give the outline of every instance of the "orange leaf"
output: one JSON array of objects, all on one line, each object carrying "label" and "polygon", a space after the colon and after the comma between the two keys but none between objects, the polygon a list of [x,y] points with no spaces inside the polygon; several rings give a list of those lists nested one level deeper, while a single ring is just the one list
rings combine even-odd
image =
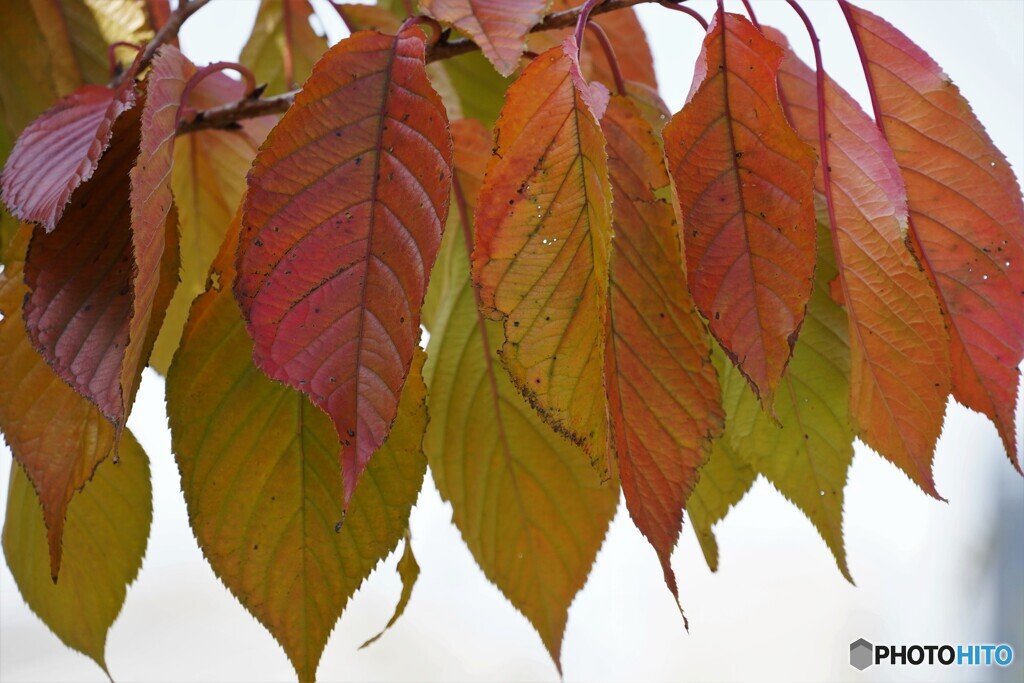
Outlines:
[{"label": "orange leaf", "polygon": [[677,227],[671,205],[654,194],[670,186],[658,140],[632,99],[614,95],[601,122],[607,138],[613,200],[615,237],[612,243],[609,319],[610,332],[606,355],[606,383],[622,488],[632,519],[657,551],[669,589],[678,600],[678,590],[669,559],[682,527],[682,511],[697,481],[697,470],[707,457],[709,439],[721,433],[724,420],[716,372],[711,363],[710,341],[687,290],[682,266]]},{"label": "orange leaf", "polygon": [[689,101],[664,129],[667,156],[681,213],[683,239],[690,290],[699,309],[709,320],[711,331],[745,375],[767,410],[772,410],[774,393],[791,355],[810,294],[815,260],[815,220],[813,200],[814,153],[790,128],[776,94],[776,77],[783,50],[762,35],[745,17],[719,12],[705,39]]},{"label": "orange leaf", "polygon": [[[942,426],[949,388],[949,340],[934,292],[905,243],[907,214],[905,189],[893,153],[878,128],[847,93],[826,76],[824,94],[830,188],[822,172],[816,176],[817,189],[831,201],[830,228],[837,259],[841,297],[848,312],[851,359],[851,413],[865,442],[900,467],[929,494],[937,496],[932,476],[933,451]],[[819,146],[818,103],[815,73],[789,51],[783,62],[779,81],[793,125],[808,145]],[[769,31],[768,36],[785,43],[781,34]]]},{"label": "orange leaf", "polygon": [[317,64],[303,90],[265,142],[250,172],[234,290],[253,340],[255,363],[270,377],[299,389],[331,417],[342,445],[340,460],[348,501],[370,457],[388,435],[419,336],[420,309],[448,210],[452,156],[445,109],[424,73],[424,33],[413,28],[393,36],[361,31],[331,48]]},{"label": "orange leaf", "polygon": [[421,5],[427,14],[441,21],[449,23],[466,34],[479,45],[483,53],[501,74],[507,77],[518,67],[520,57],[525,48],[525,38],[530,29],[539,22],[550,0],[423,0]]},{"label": "orange leaf", "polygon": [[605,460],[607,434],[607,414],[603,375],[609,254],[611,238],[610,191],[604,137],[596,120],[604,106],[599,97],[608,95],[602,86],[587,86],[580,74],[573,37],[536,58],[510,88],[495,131],[496,149],[488,167],[475,216],[476,234],[473,270],[484,308],[496,319],[504,319],[505,341],[501,350],[502,360],[519,389],[551,425],[584,447],[594,462]]},{"label": "orange leaf", "polygon": [[1006,159],[992,142],[961,94],[932,58],[900,32],[875,15],[843,2],[841,6],[847,15],[869,77],[876,117],[895,153],[907,188],[912,244],[937,292],[951,336],[953,397],[965,405],[988,416],[995,422],[1014,467],[1018,467],[1014,416],[1019,378],[1018,366],[1024,357],[1024,208],[1019,185]]}]

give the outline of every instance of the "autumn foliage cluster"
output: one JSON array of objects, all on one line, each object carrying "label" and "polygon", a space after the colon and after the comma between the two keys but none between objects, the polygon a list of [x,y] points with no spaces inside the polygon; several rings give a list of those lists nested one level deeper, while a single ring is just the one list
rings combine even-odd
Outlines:
[{"label": "autumn foliage cluster", "polygon": [[1014,415],[1024,343],[1024,210],[1017,180],[958,90],[929,56],[886,20],[838,0],[860,55],[873,106],[867,113],[824,70],[813,26],[795,1],[815,47],[815,64],[800,62],[781,33],[746,15],[664,1],[707,27],[686,105],[671,113],[659,99],[649,46],[628,0],[430,0],[335,6],[353,34],[330,48],[311,28],[308,0],[264,0],[240,62],[195,66],[175,47],[177,30],[209,0],[73,0],[0,2],[0,149],[3,153],[0,302],[0,428],[16,459],[2,540],[6,559],[27,602],[64,642],[105,665],[104,639],[145,554],[151,511],[147,458],[125,424],[146,365],[165,375],[167,410],[192,531],[217,576],[280,642],[302,680],[313,680],[327,636],[361,582],[404,538],[402,611],[418,572],[407,524],[428,467],[479,567],[533,625],[557,664],[570,601],[583,585],[622,493],[631,518],[655,550],[671,593],[679,597],[670,559],[686,513],[713,568],[718,562],[712,527],[761,475],[808,515],[849,579],[842,538],[843,491],[856,437],[937,498],[931,467],[949,396],[992,420],[1019,471]]}]

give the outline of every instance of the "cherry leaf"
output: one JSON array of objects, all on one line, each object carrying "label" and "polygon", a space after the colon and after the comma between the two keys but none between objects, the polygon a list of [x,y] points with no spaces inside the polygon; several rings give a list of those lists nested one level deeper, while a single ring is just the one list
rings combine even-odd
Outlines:
[{"label": "cherry leaf", "polygon": [[831,298],[827,285],[837,275],[828,235],[822,227],[819,238],[819,254],[815,287],[795,351],[776,395],[773,407],[777,422],[769,417],[736,368],[719,355],[719,367],[727,419],[723,438],[734,455],[748,463],[754,472],[762,475],[809,518],[831,551],[843,576],[852,582],[846,560],[843,532],[843,502],[847,475],[853,456],[854,435],[849,416],[850,366],[849,326],[843,309]]},{"label": "cherry leaf", "polygon": [[551,430],[518,392],[507,373],[501,369],[497,345],[503,334],[501,324],[483,318],[470,277],[471,220],[492,145],[491,135],[477,120],[454,121],[456,206],[430,286],[431,296],[439,302],[427,349],[428,359],[424,370],[429,389],[430,423],[423,443],[439,493],[452,504],[453,520],[484,574],[532,624],[558,667],[569,605],[585,582],[617,505],[618,490],[611,482],[603,484],[577,447]]},{"label": "cherry leaf", "polygon": [[613,96],[601,123],[608,140],[609,167],[613,193],[614,227],[609,304],[609,340],[606,350],[606,381],[621,484],[631,517],[656,550],[669,588],[678,601],[678,590],[670,559],[681,529],[683,508],[698,478],[697,471],[706,458],[709,440],[721,433],[724,418],[716,372],[711,363],[711,342],[686,288],[673,206],[657,195],[667,193],[669,184],[659,141],[631,97]]},{"label": "cherry leaf", "polygon": [[343,485],[338,475],[334,431],[329,419],[302,394],[269,379],[252,364],[251,343],[234,299],[222,285],[231,280],[240,219],[236,220],[210,274],[209,290],[194,301],[179,350],[167,375],[167,402],[173,449],[180,469],[192,528],[208,562],[225,585],[282,645],[301,681],[312,681],[329,634],[348,601],[377,564],[395,548],[407,531],[410,511],[422,485],[426,464],[421,445],[426,422],[425,389],[418,370],[423,361],[420,351],[404,390],[394,428],[364,472],[369,484],[358,489],[345,510]]},{"label": "cherry leaf", "polygon": [[798,334],[811,289],[814,268],[815,222],[813,195],[814,151],[800,140],[787,121],[776,92],[776,78],[783,51],[743,17],[720,11],[705,38],[689,100],[664,129],[666,152],[680,210],[689,287],[699,310],[709,321],[710,329],[769,410]]},{"label": "cherry leaf", "polygon": [[907,189],[911,242],[938,295],[951,338],[952,380],[953,396],[961,403],[988,416],[995,423],[1012,463],[1020,470],[1014,417],[1020,375],[1018,367],[1024,356],[1024,211],[1020,186],[1003,154],[996,148],[961,93],[930,56],[887,22],[871,13],[844,2],[840,4],[847,16],[869,77],[876,117],[896,155]]},{"label": "cherry leaf", "polygon": [[[830,187],[826,188],[824,174],[817,174],[817,190],[831,199],[830,230],[838,267],[838,281],[848,314],[851,361],[851,414],[865,443],[895,463],[929,494],[937,496],[931,471],[934,448],[941,430],[949,389],[949,340],[934,291],[905,243],[907,214],[905,189],[893,153],[877,127],[846,92],[826,76],[824,96]],[[814,72],[788,52],[783,62],[779,81],[793,125],[803,139],[815,148],[819,145],[817,88]]]},{"label": "cherry leaf", "polygon": [[583,447],[596,465],[604,469],[607,446],[607,410],[603,373],[611,227],[611,197],[604,137],[597,121],[608,93],[602,86],[591,87],[583,81],[576,58],[575,42],[572,37],[533,60],[510,89],[495,131],[496,149],[488,167],[475,215],[476,237],[472,271],[488,315],[504,321],[504,342],[500,356],[517,387],[552,426]]},{"label": "cherry leaf", "polygon": [[74,190],[93,175],[101,157],[110,144],[114,123],[121,114],[133,106],[136,95],[132,78],[128,78],[116,89],[103,86],[85,85],[60,101],[37,118],[22,132],[5,164],[2,177],[2,194],[4,202],[15,217],[40,224],[49,232],[56,227]]},{"label": "cherry leaf", "polygon": [[0,427],[16,461],[21,465],[37,492],[42,508],[50,559],[50,574],[54,579],[58,576],[62,558],[62,543],[68,504],[92,476],[97,466],[112,450],[114,439],[113,427],[94,406],[57,376],[33,347],[22,320],[21,305],[27,290],[22,282],[23,257],[31,231],[26,227],[16,235],[9,250],[19,252],[22,257],[11,257],[0,278],[0,359]]},{"label": "cherry leaf", "polygon": [[[176,126],[175,114],[183,82],[178,66],[158,57],[148,83],[150,96],[145,105],[129,110],[115,122],[110,145],[89,182],[79,187],[54,233],[36,228],[25,265],[25,281],[31,290],[23,305],[30,339],[58,375],[94,404],[121,434],[145,365],[178,279],[177,219],[168,185],[172,154],[170,146]],[[178,54],[175,48],[168,47],[160,55]],[[135,166],[142,145],[140,165]]]},{"label": "cherry leaf", "polygon": [[299,389],[332,418],[342,446],[340,459],[347,501],[372,454],[387,437],[418,340],[420,309],[448,210],[451,175],[451,142],[444,108],[424,71],[425,40],[421,30],[413,28],[391,37],[372,32],[357,33],[327,51],[291,107],[271,133],[258,154],[249,177],[234,289],[254,344],[254,360],[268,376]]},{"label": "cherry leaf", "polygon": [[110,676],[105,657],[107,636],[124,603],[128,585],[134,581],[141,567],[148,540],[152,518],[152,499],[148,459],[130,432],[125,435],[119,464],[108,460],[101,464],[87,487],[68,507],[63,568],[58,582],[52,581],[47,565],[46,523],[31,483],[21,468],[13,464],[3,531],[3,547],[8,566],[22,596],[30,608],[67,646],[92,658]]}]

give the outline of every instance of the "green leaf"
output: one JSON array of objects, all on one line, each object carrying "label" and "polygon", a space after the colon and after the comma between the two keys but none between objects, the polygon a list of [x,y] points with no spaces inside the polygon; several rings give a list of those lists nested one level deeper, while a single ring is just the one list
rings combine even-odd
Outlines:
[{"label": "green leaf", "polygon": [[99,465],[92,479],[70,504],[65,527],[62,569],[57,583],[51,579],[47,538],[38,498],[23,469],[13,463],[3,535],[4,554],[18,588],[31,610],[69,647],[85,654],[94,660],[109,674],[105,658],[105,647],[108,631],[121,610],[128,586],[138,574],[146,548],[152,519],[152,502],[149,465],[145,453],[129,431],[122,436],[119,462],[108,459]]},{"label": "green leaf", "polygon": [[399,601],[391,618],[381,631],[361,645],[360,649],[365,648],[375,642],[395,624],[405,611],[420,573],[420,568],[411,546],[411,537],[408,531],[405,538],[404,551],[398,562],[397,570],[402,583],[402,589]]},{"label": "green leaf", "polygon": [[308,0],[262,0],[251,36],[242,51],[240,61],[251,68],[259,83],[267,83],[267,94],[275,94],[294,89],[303,83],[312,70],[313,66],[328,47],[325,38],[315,34],[309,22],[313,10]]},{"label": "green leaf", "polygon": [[[570,603],[584,584],[617,505],[618,489],[614,482],[602,482],[579,448],[552,431],[524,400],[502,367],[496,350],[503,340],[502,324],[484,320],[478,311],[475,291],[470,280],[467,248],[460,222],[448,227],[437,264],[447,275],[433,279],[431,287],[445,286],[428,346],[426,371],[431,417],[424,444],[434,478],[442,497],[453,505],[453,520],[485,574],[535,627],[557,665]],[[467,202],[451,212],[469,218],[491,144],[490,134],[477,122],[466,120],[453,123],[458,190]],[[457,194],[453,204],[463,204]]]},{"label": "green leaf", "polygon": [[746,461],[739,457],[728,444],[726,439],[713,440],[708,461],[700,468],[700,480],[688,500],[686,509],[707,563],[712,571],[717,571],[719,564],[719,550],[712,527],[726,516],[729,510],[741,500],[756,480],[757,474]]},{"label": "green leaf", "polygon": [[239,226],[237,218],[211,272],[209,289],[194,302],[181,344],[167,376],[167,402],[172,438],[193,531],[211,567],[233,594],[280,642],[302,681],[313,680],[327,638],[350,598],[376,565],[394,549],[407,531],[410,510],[422,485],[426,465],[421,446],[426,421],[425,390],[420,374],[422,351],[415,358],[390,436],[370,461],[345,517],[341,476],[337,467],[337,439],[329,418],[288,386],[270,380],[252,363],[252,345],[229,287]]},{"label": "green leaf", "polygon": [[844,577],[852,582],[846,562],[843,534],[843,491],[853,454],[854,435],[849,416],[849,385],[850,357],[846,313],[830,296],[828,285],[837,275],[828,237],[819,223],[819,255],[815,287],[792,359],[780,383],[774,405],[778,426],[770,419],[738,370],[720,352],[715,358],[719,371],[727,417],[725,436],[729,447],[807,515],[831,550]]}]

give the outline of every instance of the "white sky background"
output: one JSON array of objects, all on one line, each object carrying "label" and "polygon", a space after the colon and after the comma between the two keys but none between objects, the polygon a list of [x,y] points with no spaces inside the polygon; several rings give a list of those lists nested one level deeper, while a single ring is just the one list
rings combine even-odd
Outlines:
[{"label": "white sky background", "polygon": [[[948,505],[929,499],[893,466],[858,444],[846,492],[846,544],[856,588],[845,582],[810,522],[763,480],[718,527],[721,571],[711,574],[688,525],[673,560],[692,632],[685,633],[654,554],[621,507],[589,580],[572,607],[563,649],[566,681],[697,680],[740,681],[899,680],[1022,680],[1024,616],[1024,481],[1010,469],[993,426],[985,419],[952,403],[936,456],[935,479]],[[355,648],[385,624],[399,595],[395,555],[383,563],[354,598],[329,641],[319,672],[322,680],[558,680],[537,634],[477,569],[429,478],[411,518],[414,547],[423,571],[405,616],[378,642],[362,652]],[[148,369],[129,425],[151,457],[154,481],[154,522],[145,564],[108,639],[107,658],[115,680],[290,681],[294,674],[278,644],[221,585],[201,555],[190,531],[166,425],[162,379]],[[949,1],[863,1],[859,4],[884,16],[927,50],[959,86],[1019,177],[1024,169],[1024,8],[1023,0]],[[0,680],[105,680],[99,668],[58,641],[26,607],[5,564],[0,575]],[[853,670],[847,663],[849,643],[862,636],[876,643],[1010,642],[1017,654],[1011,671],[950,667]],[[692,18],[655,6],[637,8],[653,48],[663,97],[677,111],[687,93],[702,33]],[[186,23],[182,46],[196,63],[236,58],[253,22],[258,0],[215,0]],[[834,2],[804,1],[822,39],[827,70],[863,103],[866,91],[845,24]],[[812,57],[802,24],[782,1],[754,0],[760,21],[783,28],[805,61]],[[346,34],[339,20],[322,0],[314,1],[333,41]],[[10,450],[0,445],[0,509],[5,509]],[[695,0],[691,5],[710,17],[713,0]],[[1016,632],[996,623],[1008,617]]]}]

